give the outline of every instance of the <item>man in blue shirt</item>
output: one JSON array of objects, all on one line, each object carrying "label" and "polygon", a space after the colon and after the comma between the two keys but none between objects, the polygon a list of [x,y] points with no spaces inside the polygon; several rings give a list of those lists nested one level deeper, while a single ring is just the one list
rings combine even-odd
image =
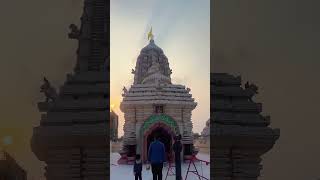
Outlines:
[{"label": "man in blue shirt", "polygon": [[155,135],[155,140],[150,144],[148,154],[148,159],[151,164],[152,172],[153,176],[153,180],[162,180],[162,172],[163,164],[165,161],[165,147],[163,143],[159,141],[159,135]]}]

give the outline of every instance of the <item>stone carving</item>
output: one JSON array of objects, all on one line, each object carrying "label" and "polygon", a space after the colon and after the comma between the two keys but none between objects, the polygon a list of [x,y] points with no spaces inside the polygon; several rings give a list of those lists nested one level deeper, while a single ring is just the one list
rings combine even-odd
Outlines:
[{"label": "stone carving", "polygon": [[[83,11],[83,15],[81,16],[81,20],[84,21],[89,21],[89,15],[88,10],[88,6],[85,6]],[[88,2],[84,2],[88,4],[90,3]]]},{"label": "stone carving", "polygon": [[246,82],[245,85],[245,89],[249,94],[249,98],[250,96],[249,100],[252,101],[252,97],[256,94],[258,94],[258,87],[254,84],[253,83],[249,84],[249,82]]},{"label": "stone carving", "polygon": [[142,84],[150,84],[154,83],[156,86],[156,88],[160,88],[161,84],[171,84],[171,79],[168,77],[162,74],[160,70],[160,64],[158,62],[154,61],[152,61],[152,65],[151,66],[148,70],[146,74],[146,77],[143,79]]},{"label": "stone carving", "polygon": [[154,60],[153,59],[151,67],[148,69],[147,75],[155,74],[156,73],[160,72],[160,67],[159,63]]},{"label": "stone carving", "polygon": [[128,92],[127,88],[125,87],[123,87],[123,92],[122,96],[125,96]]},{"label": "stone carving", "polygon": [[70,39],[79,39],[80,35],[80,31],[76,25],[74,24],[70,24],[69,28],[71,31],[68,35]]},{"label": "stone carving", "polygon": [[53,86],[52,87],[50,83],[46,78],[45,76],[43,80],[45,82],[43,83],[45,84],[41,85],[40,90],[40,92],[44,93],[46,97],[46,102],[49,102],[49,100],[55,101],[56,97],[57,99],[57,94],[56,90]]},{"label": "stone carving", "polygon": [[[141,129],[142,133],[143,132],[148,129],[149,129],[151,125],[157,122],[163,122],[167,124],[175,130],[178,130],[177,123],[170,117],[166,115],[162,114],[160,115],[153,115],[146,120],[142,126]],[[178,131],[177,132],[178,134]]]},{"label": "stone carving", "polygon": [[170,78],[170,70],[168,60],[164,54],[162,49],[156,45],[153,39],[151,39],[148,45],[142,49],[140,55],[139,55],[136,63],[134,80],[134,84],[138,84],[142,82],[145,78],[147,75],[148,70],[152,65],[153,61],[159,63],[159,70],[160,68],[162,74],[167,77]]}]

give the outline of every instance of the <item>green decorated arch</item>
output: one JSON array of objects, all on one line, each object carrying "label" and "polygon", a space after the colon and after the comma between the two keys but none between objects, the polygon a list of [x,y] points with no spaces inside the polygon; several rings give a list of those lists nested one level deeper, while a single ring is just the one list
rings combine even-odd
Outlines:
[{"label": "green decorated arch", "polygon": [[175,120],[169,116],[164,114],[159,114],[161,115],[152,115],[142,124],[141,129],[141,135],[145,133],[142,132],[144,132],[148,129],[154,124],[158,122],[159,122],[163,123],[167,125],[177,134],[179,134],[179,128]]}]

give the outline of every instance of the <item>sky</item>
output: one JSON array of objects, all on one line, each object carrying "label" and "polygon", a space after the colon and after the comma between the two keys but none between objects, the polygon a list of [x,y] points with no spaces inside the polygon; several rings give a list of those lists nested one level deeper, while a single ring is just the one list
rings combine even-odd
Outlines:
[{"label": "sky", "polygon": [[295,180],[308,179],[308,180],[320,178],[319,167],[320,157],[319,128],[320,86],[319,82],[320,72],[320,32],[319,9],[320,1],[307,0],[303,1],[295,0],[263,0],[259,1],[243,0],[214,0],[211,43],[213,57],[211,65],[212,72],[226,72],[242,76],[244,82],[249,81],[255,83],[259,88],[259,93],[256,98],[256,102],[261,102],[263,106],[263,113],[271,116],[271,127],[280,128],[281,134],[273,149],[264,155],[262,163],[264,167],[261,174],[260,180],[282,180],[286,179]]},{"label": "sky", "polygon": [[194,132],[201,133],[210,115],[210,83],[209,85],[210,75],[210,0],[198,0],[141,0],[137,1],[127,0],[111,0],[110,26],[111,30],[110,51],[111,55],[110,70],[110,103],[114,110],[119,116],[119,136],[123,136],[123,130],[124,118],[119,106],[122,99],[122,90],[124,86],[128,89],[133,84],[133,76],[130,69],[134,69],[136,61],[141,49],[148,44],[147,34],[152,26],[155,43],[162,48],[165,54],[168,58],[170,67],[174,72],[171,76],[173,83],[185,85],[190,88],[193,96],[198,104],[192,115],[193,127]]}]

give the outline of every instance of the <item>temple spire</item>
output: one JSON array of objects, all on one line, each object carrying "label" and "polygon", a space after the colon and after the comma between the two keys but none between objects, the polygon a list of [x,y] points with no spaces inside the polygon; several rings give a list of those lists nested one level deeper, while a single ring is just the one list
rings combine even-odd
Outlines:
[{"label": "temple spire", "polygon": [[152,32],[152,26],[148,34],[148,40],[153,40],[154,36]]}]

